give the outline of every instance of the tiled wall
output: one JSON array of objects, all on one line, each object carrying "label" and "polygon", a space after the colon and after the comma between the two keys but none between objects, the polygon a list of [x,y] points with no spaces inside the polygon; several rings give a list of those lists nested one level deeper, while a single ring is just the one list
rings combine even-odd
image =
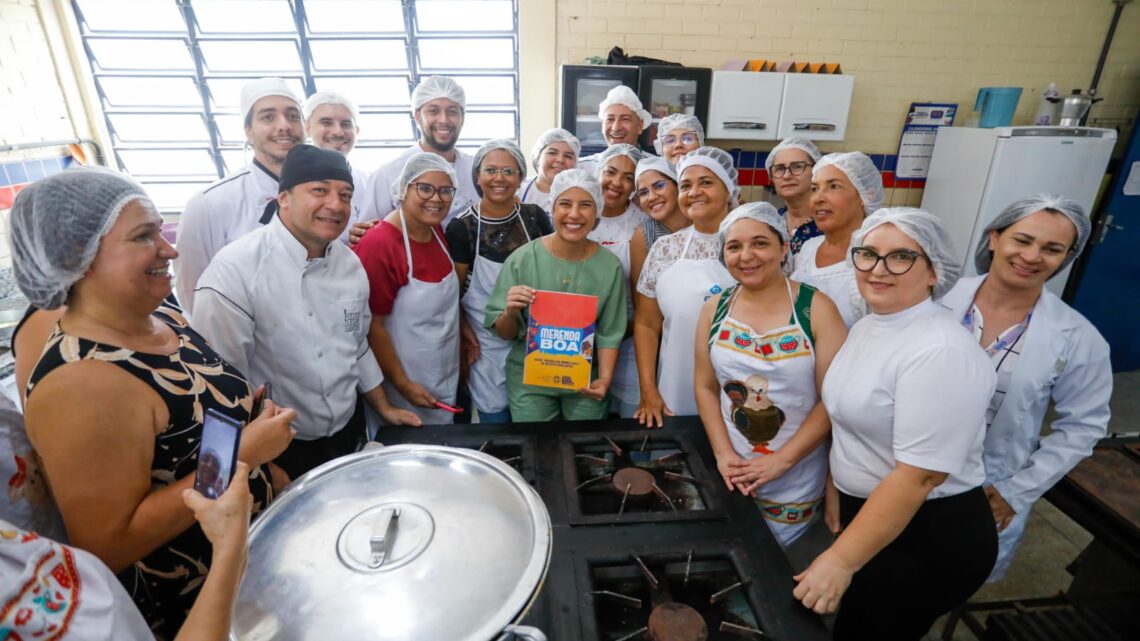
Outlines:
[{"label": "tiled wall", "polygon": [[[908,104],[923,101],[959,103],[959,126],[969,119],[978,88],[986,86],[1019,86],[1025,88],[1013,124],[1031,124],[1042,90],[1053,81],[1064,91],[1088,87],[1114,8],[1109,0],[729,0],[557,0],[557,58],[559,64],[578,64],[587,56],[605,56],[612,46],[622,46],[627,53],[719,69],[727,59],[750,58],[836,62],[856,77],[846,141],[820,144],[823,151],[860,150],[870,154],[895,154]],[[1092,125],[1112,127],[1132,119],[1140,108],[1140,4],[1126,5],[1101,79],[1100,94],[1105,100],[1094,107]],[[772,143],[728,143],[722,146],[767,150]]]},{"label": "tiled wall", "polygon": [[[771,182],[765,168],[768,152],[734,148],[729,150],[733,157],[739,173],[738,181],[741,189],[741,194],[743,202],[768,201],[780,204],[779,199],[769,188]],[[918,206],[921,202],[922,190],[925,180],[896,179],[894,174],[898,156],[894,154],[869,154],[870,158],[881,171],[884,185],[884,206]]]}]

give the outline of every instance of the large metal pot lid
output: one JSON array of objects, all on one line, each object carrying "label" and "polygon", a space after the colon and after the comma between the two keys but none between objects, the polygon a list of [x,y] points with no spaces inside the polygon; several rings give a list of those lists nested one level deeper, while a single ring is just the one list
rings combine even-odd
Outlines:
[{"label": "large metal pot lid", "polygon": [[427,445],[400,445],[365,451],[332,461],[302,477],[260,516],[251,529],[249,561],[234,613],[233,637],[243,641],[392,640],[486,641],[498,638],[504,627],[520,618],[537,594],[549,563],[552,536],[548,512],[535,491],[511,467],[488,455],[471,450]]}]

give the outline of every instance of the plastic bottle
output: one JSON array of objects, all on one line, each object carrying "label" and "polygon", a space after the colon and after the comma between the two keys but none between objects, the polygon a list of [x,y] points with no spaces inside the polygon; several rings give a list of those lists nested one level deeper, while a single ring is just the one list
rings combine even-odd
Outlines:
[{"label": "plastic bottle", "polygon": [[1057,125],[1059,121],[1058,112],[1060,104],[1060,94],[1056,84],[1051,82],[1042,94],[1041,101],[1034,120],[1035,126],[1052,126]]}]

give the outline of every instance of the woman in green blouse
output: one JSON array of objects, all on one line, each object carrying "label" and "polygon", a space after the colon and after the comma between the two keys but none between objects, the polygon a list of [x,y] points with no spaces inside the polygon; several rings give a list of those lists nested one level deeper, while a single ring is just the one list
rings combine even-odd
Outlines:
[{"label": "woman in green blouse", "polygon": [[[558,174],[551,187],[552,215],[555,233],[537,239],[514,251],[505,262],[486,308],[485,326],[513,344],[506,364],[509,405],[513,422],[539,422],[561,419],[584,420],[605,418],[608,409],[605,398],[612,380],[619,346],[626,330],[626,285],[620,261],[586,236],[596,225],[602,200],[601,185],[586,171],[571,169]],[[596,296],[598,301],[590,385],[577,390],[561,389],[523,384],[523,373],[528,307],[542,290]]]}]

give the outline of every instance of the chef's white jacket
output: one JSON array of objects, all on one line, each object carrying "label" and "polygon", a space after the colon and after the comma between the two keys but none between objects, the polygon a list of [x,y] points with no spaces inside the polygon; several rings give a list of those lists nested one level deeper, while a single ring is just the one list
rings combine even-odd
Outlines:
[{"label": "chef's white jacket", "polygon": [[276,216],[267,225],[222,248],[198,281],[193,327],[208,340],[214,349],[256,385],[272,382],[274,402],[297,409],[298,415],[293,424],[299,440],[310,440],[330,436],[345,426],[355,411],[358,392],[369,392],[382,383],[384,377],[366,339],[371,321],[368,278],[358,258],[340,242],[330,243],[323,257],[310,260],[304,248]]},{"label": "chef's white jacket", "polygon": [[[407,160],[417,153],[423,153],[424,149],[417,143],[407,149],[397,157],[382,166],[373,173],[368,184],[368,193],[370,205],[364,212],[362,220],[380,220],[398,207],[398,202],[391,196],[391,185],[397,183]],[[480,200],[472,181],[473,157],[462,150],[456,149],[456,160],[452,164],[457,178],[456,193],[448,213],[442,224],[444,230],[452,219]]]},{"label": "chef's white jacket", "polygon": [[174,264],[176,293],[181,307],[190,317],[194,312],[194,291],[201,275],[221,248],[262,225],[261,220],[268,204],[278,197],[278,177],[270,173],[258,163],[254,162],[241,170],[222,179],[191,197],[180,216],[176,244],[179,255]]},{"label": "chef's white jacket", "polygon": [[[983,454],[987,484],[992,484],[1016,513],[1016,517],[1000,536],[997,570],[1003,574],[1024,529],[1032,504],[1091,452],[1097,441],[1105,435],[1110,415],[1109,406],[1113,383],[1108,344],[1089,321],[1046,289],[1035,304],[1006,395],[986,435]],[[962,279],[940,302],[961,320],[972,302],[986,275]],[[1051,399],[1054,404],[1056,418],[1051,425],[1051,433],[1041,438],[1041,427]]]}]

